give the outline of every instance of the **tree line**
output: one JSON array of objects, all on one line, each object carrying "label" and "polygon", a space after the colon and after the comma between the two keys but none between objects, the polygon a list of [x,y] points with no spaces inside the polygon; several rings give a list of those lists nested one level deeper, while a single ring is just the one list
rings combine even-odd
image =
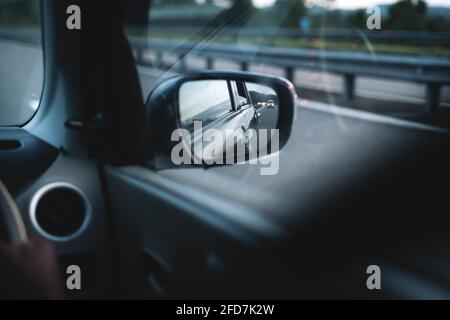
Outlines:
[{"label": "tree line", "polygon": [[[260,9],[255,7],[252,0],[152,0],[154,8],[160,9],[182,7],[188,7],[199,8],[203,6],[217,7],[219,3],[228,5],[226,9],[221,10],[219,14],[214,17],[203,18],[193,15],[182,14],[174,20],[167,19],[157,22],[169,25],[203,25],[207,24],[224,25],[238,25],[256,27],[276,27],[299,28],[301,19],[306,18],[311,29],[348,29],[353,28],[366,29],[367,10],[327,10],[323,8],[305,5],[305,0],[276,0],[272,6]],[[382,30],[415,31],[450,31],[450,16],[430,15],[427,4],[424,0],[400,0],[388,7],[387,11],[382,18]],[[332,3],[333,0],[322,1],[318,3]],[[314,0],[309,0],[309,4],[314,4]],[[133,0],[138,2],[147,0]]]},{"label": "tree line", "polygon": [[[252,0],[129,0],[128,20],[130,25],[143,26],[149,24],[149,11],[151,7],[156,11],[171,8],[180,8],[181,13],[179,17],[157,22],[169,25],[228,26],[273,27],[300,28],[300,22],[302,18],[308,20],[308,29],[347,29],[351,28],[366,29],[367,14],[365,10],[327,10],[305,5],[305,0],[276,0],[272,6],[260,9],[254,6]],[[450,31],[450,16],[430,15],[427,3],[423,0],[400,0],[388,7],[387,14],[382,17],[382,30],[423,31]],[[39,0],[0,0],[0,25],[36,25],[39,20]],[[210,16],[201,17],[195,16],[195,9],[201,10],[200,7],[216,9]],[[182,8],[191,8],[194,14],[184,14]],[[321,3],[326,2],[333,2],[333,0],[322,0]]]},{"label": "tree line", "polygon": [[35,0],[0,0],[0,25],[19,25],[34,26],[39,23],[39,1]]}]

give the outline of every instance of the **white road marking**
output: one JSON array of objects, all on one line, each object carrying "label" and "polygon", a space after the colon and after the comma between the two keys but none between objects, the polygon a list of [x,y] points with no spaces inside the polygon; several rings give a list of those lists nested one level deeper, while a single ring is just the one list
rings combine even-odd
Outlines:
[{"label": "white road marking", "polygon": [[375,114],[369,112],[356,110],[340,106],[331,105],[319,102],[312,101],[308,101],[308,105],[305,107],[300,106],[299,108],[303,108],[317,111],[326,113],[330,113],[334,115],[339,116],[367,121],[367,122],[378,123],[396,126],[422,130],[442,133],[449,134],[450,130],[445,128],[438,127],[407,120],[404,120],[387,116]]},{"label": "white road marking", "polygon": [[[401,127],[441,133],[450,134],[450,130],[445,128],[438,127],[408,120],[404,120],[392,117],[372,113],[364,111],[355,110],[347,107],[332,105],[315,101],[308,101],[307,107],[299,107],[332,114],[339,116],[367,121],[367,122],[378,123]],[[145,76],[157,79],[157,81],[161,80],[161,76],[164,75],[163,79],[176,74],[176,73],[168,71],[163,71],[159,69],[155,69],[139,66],[138,69],[141,76]]]}]

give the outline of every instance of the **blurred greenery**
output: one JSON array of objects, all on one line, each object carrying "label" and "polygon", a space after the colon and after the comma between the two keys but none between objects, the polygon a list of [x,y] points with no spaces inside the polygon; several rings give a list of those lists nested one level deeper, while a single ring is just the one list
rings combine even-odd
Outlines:
[{"label": "blurred greenery", "polygon": [[[307,40],[309,39],[278,38],[247,36],[241,36],[237,38],[232,36],[217,36],[207,41],[219,43],[232,44],[240,43],[278,47],[287,47],[311,49],[331,50],[340,51],[352,51],[373,53],[398,54],[420,56],[431,56],[450,57],[450,48],[442,46],[426,46],[404,45],[387,44],[377,43],[371,44],[370,49],[366,43],[346,41],[337,41],[321,39]],[[148,35],[137,32],[129,31],[128,36],[144,37],[151,39],[180,40],[201,41],[205,39],[201,36],[190,36],[173,34],[169,35],[165,34],[160,36],[156,34]]]},{"label": "blurred greenery", "polygon": [[[130,0],[129,24],[136,26],[146,26],[149,22],[149,12],[150,6],[157,15],[169,8],[180,8],[179,12],[184,15],[184,19],[172,19],[168,16],[164,16],[163,22],[169,25],[212,26],[219,27],[227,26],[278,27],[298,28],[301,17],[309,17],[311,30],[315,30],[365,28],[367,14],[365,10],[331,10],[318,6],[306,6],[304,0],[276,0],[273,6],[262,8],[256,8],[251,0]],[[387,8],[387,15],[383,15],[382,26],[384,30],[429,31],[450,31],[450,16],[430,14],[430,9],[424,0],[400,0]],[[363,43],[353,43],[349,41],[313,40],[301,39],[242,37],[238,39],[224,36],[218,36],[213,40],[220,42],[233,42],[240,41],[265,45],[310,48],[320,48],[330,50],[350,50],[365,51],[368,47]],[[0,0],[0,25],[7,26],[34,27],[39,24],[39,0]],[[450,48],[444,47],[422,47],[411,45],[379,44],[373,44],[371,49],[377,52],[422,55],[433,55],[450,56]],[[204,10],[203,15],[196,16],[195,13]],[[183,36],[173,35],[172,38],[187,38]]]},{"label": "blurred greenery", "polygon": [[[274,5],[271,9],[272,10],[269,14],[275,22],[278,22],[278,26],[283,27],[297,28],[299,26],[299,22],[302,17],[306,15],[307,11],[303,0],[277,0]],[[264,22],[260,23],[264,26]]]},{"label": "blurred greenery", "polygon": [[[254,27],[275,27],[300,29],[302,19],[308,20],[306,24],[310,30],[328,31],[357,29],[367,31],[366,22],[369,14],[364,9],[354,10],[331,9],[323,3],[332,3],[334,0],[322,1],[307,0],[309,5],[305,5],[306,0],[276,0],[272,6],[261,8],[255,7],[252,0],[153,0],[150,22],[151,25],[170,26],[211,27],[220,31],[223,26]],[[439,46],[434,47],[411,44],[373,43],[369,46],[363,41],[353,41],[349,39],[339,40],[279,38],[267,37],[249,37],[243,36],[237,37],[218,35],[212,35],[207,38],[211,41],[226,43],[234,43],[238,42],[263,45],[331,50],[354,51],[415,55],[422,56],[441,56],[450,57],[450,48]],[[422,0],[400,0],[393,4],[381,6],[383,31],[450,31],[450,10],[444,9],[440,14],[431,14],[426,2]],[[164,34],[159,37],[177,39],[204,40],[201,36],[171,35]],[[151,1],[149,0],[133,0],[137,1]],[[153,37],[158,37],[156,33]]]},{"label": "blurred greenery", "polygon": [[[305,6],[305,0],[276,0],[272,6],[261,8],[255,7],[252,0],[130,0],[129,25],[144,26],[149,24],[149,11],[150,5],[155,13],[152,17],[152,23],[170,25],[181,25],[200,26],[204,25],[215,26],[230,25],[234,26],[269,27],[280,27],[299,28],[301,17],[307,17],[313,30],[365,28],[367,16],[366,10],[329,10],[324,7],[311,5],[314,1],[308,0],[309,5]],[[383,15],[382,28],[386,30],[417,31],[450,31],[450,14],[431,14],[427,3],[423,0],[400,0],[390,6]],[[37,25],[39,21],[39,0],[0,0],[0,25]]]},{"label": "blurred greenery", "polygon": [[26,27],[37,26],[39,23],[39,0],[0,0],[0,25],[15,26],[28,26]]},{"label": "blurred greenery", "polygon": [[427,4],[422,0],[418,0],[413,2],[412,0],[402,0],[392,5],[389,9],[389,17],[386,22],[386,27],[393,30],[403,30],[408,31],[415,30],[426,30],[427,20]]},{"label": "blurred greenery", "polygon": [[[213,25],[220,26],[224,24],[238,25],[254,27],[282,27],[299,28],[301,17],[307,17],[310,22],[311,29],[348,29],[353,28],[366,29],[367,10],[353,10],[329,9],[325,6],[314,5],[315,2],[323,5],[324,1],[316,1],[308,0],[308,7],[305,0],[276,0],[272,6],[261,8],[254,7],[252,0],[152,0],[154,14],[152,14],[151,23],[162,25],[187,25],[192,26]],[[400,0],[389,6],[385,5],[386,10],[382,10],[382,28],[386,30],[411,31],[450,31],[450,9],[447,13],[431,14],[425,0]],[[149,0],[133,0],[148,2]]]},{"label": "blurred greenery", "polygon": [[[428,31],[432,32],[439,31],[450,31],[450,16],[438,15],[433,15],[429,14],[429,8],[426,2],[422,0],[412,1],[414,0],[401,0],[388,7],[388,17],[383,18],[382,25],[384,30],[418,31]],[[352,27],[361,29],[365,28],[367,16],[365,10],[356,10],[351,15],[351,23]]]}]

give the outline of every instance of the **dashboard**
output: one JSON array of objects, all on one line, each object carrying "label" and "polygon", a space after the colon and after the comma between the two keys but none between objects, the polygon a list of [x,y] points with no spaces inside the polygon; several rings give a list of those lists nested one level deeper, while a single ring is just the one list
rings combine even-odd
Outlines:
[{"label": "dashboard", "polygon": [[[63,279],[68,266],[75,265],[80,266],[84,273],[82,280],[82,298],[100,295],[105,289],[106,279],[111,271],[111,251],[108,233],[108,226],[100,176],[95,161],[78,158],[61,152],[22,129],[10,128],[0,129],[0,177],[14,196],[27,228],[28,232],[38,234],[53,243],[57,252],[61,275]],[[72,295],[71,291],[66,294]]]}]

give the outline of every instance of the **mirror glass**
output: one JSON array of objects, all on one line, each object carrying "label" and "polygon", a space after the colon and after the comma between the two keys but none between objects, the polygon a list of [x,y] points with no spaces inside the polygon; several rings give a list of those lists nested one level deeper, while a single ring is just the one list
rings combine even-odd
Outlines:
[{"label": "mirror glass", "polygon": [[[273,137],[273,130],[277,129],[279,110],[279,99],[275,90],[269,86],[262,84],[230,80],[196,80],[186,82],[181,85],[178,96],[178,108],[180,127],[187,130],[193,137],[193,143],[201,146],[201,155],[197,151],[196,156],[200,156],[206,163],[211,162],[220,163],[220,159],[225,160],[245,155],[246,159],[258,156],[257,152],[262,147],[266,147]],[[260,138],[266,134],[266,138]],[[248,157],[249,153],[254,156]]]}]

